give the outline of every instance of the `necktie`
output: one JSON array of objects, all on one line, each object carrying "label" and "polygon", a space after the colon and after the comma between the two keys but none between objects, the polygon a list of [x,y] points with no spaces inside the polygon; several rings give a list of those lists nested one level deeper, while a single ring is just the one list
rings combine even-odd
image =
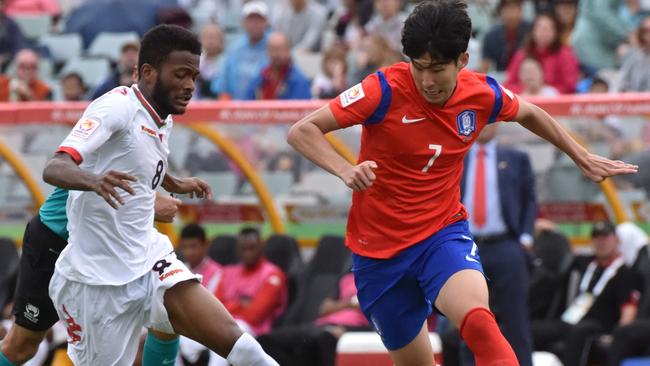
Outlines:
[{"label": "necktie", "polygon": [[486,188],[485,165],[485,150],[483,146],[479,146],[479,150],[477,154],[475,182],[474,189],[474,202],[473,213],[475,226],[479,228],[485,225],[486,221]]}]

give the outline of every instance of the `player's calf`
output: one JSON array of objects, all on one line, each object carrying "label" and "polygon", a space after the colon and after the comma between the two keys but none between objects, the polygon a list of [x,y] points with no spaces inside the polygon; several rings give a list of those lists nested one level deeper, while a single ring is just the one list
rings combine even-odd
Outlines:
[{"label": "player's calf", "polygon": [[10,366],[23,364],[33,358],[37,351],[39,346],[45,335],[46,331],[31,331],[19,325],[14,324],[8,334],[3,340],[1,345],[0,366]]}]

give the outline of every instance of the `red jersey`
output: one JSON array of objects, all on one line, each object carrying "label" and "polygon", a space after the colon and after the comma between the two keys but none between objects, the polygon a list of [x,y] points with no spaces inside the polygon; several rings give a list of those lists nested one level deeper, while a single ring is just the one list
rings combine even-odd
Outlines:
[{"label": "red jersey", "polygon": [[373,258],[390,258],[404,249],[425,239],[451,223],[468,218],[460,198],[460,183],[464,157],[484,126],[497,121],[514,120],[520,106],[516,97],[490,77],[463,69],[458,74],[456,88],[443,107],[429,103],[419,92],[412,77],[409,63],[399,63],[374,73],[330,102],[330,107],[338,124],[343,128],[356,124],[363,124],[359,161],[374,160],[378,166],[375,172],[377,178],[368,190],[354,193],[347,226],[346,245],[356,254]]}]

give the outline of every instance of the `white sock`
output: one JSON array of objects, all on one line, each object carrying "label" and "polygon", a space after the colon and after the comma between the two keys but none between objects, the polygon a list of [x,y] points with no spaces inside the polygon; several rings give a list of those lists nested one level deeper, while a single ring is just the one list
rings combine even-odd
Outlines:
[{"label": "white sock", "polygon": [[227,357],[228,362],[234,366],[280,366],[277,362],[267,355],[257,341],[248,333],[243,333],[238,339]]}]

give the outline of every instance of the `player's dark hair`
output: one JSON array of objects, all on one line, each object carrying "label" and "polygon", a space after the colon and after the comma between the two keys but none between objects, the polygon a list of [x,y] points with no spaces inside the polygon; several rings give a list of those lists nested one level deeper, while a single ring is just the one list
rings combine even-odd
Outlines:
[{"label": "player's dark hair", "polygon": [[255,228],[248,226],[246,226],[242,228],[239,233],[240,236],[249,235],[255,235],[258,240],[261,239],[261,235],[259,230]]},{"label": "player's dark hair", "polygon": [[163,24],[154,27],[145,34],[142,40],[139,53],[138,68],[140,72],[144,64],[149,64],[158,70],[172,52],[177,51],[187,51],[200,56],[202,48],[197,36],[187,29],[174,25]]},{"label": "player's dark hair", "polygon": [[457,60],[462,53],[466,52],[471,34],[471,20],[467,13],[467,4],[461,0],[430,0],[420,3],[406,19],[402,32],[402,39],[403,53],[413,60],[429,54],[434,63],[447,63]]},{"label": "player's dark hair", "polygon": [[182,229],[180,238],[185,239],[192,239],[196,238],[203,242],[207,241],[206,240],[206,235],[205,231],[202,226],[195,223],[192,223],[187,225]]}]

